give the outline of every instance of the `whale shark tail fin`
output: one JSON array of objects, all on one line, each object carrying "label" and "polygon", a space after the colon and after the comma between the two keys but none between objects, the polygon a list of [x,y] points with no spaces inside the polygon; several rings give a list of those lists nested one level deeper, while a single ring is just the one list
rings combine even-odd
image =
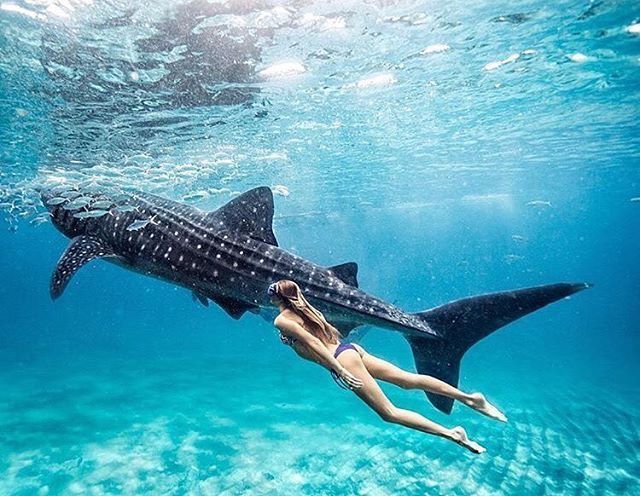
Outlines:
[{"label": "whale shark tail fin", "polygon": [[[455,387],[458,385],[461,359],[467,350],[476,343],[498,329],[530,313],[558,300],[569,296],[591,286],[585,283],[562,283],[476,296],[454,301],[432,309],[414,314],[425,321],[430,327],[443,336],[443,340],[412,336],[406,336],[413,353],[418,373],[435,377]],[[451,412],[454,399],[428,392],[427,397],[436,408],[447,414]]]}]

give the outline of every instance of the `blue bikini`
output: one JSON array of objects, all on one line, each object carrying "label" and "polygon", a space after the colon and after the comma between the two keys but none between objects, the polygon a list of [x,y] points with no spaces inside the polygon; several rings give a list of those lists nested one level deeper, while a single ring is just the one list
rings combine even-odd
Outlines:
[{"label": "blue bikini", "polygon": [[[344,350],[351,349],[357,352],[357,350],[353,344],[349,343],[340,343],[335,351],[334,356],[336,359]],[[344,389],[352,390],[353,388],[345,384],[338,374],[333,370],[331,370],[331,375],[334,380],[338,386]]]},{"label": "blue bikini", "polygon": [[352,349],[357,352],[358,351],[354,345],[350,343],[340,343],[336,349],[334,356],[336,358],[344,351],[348,349]]}]

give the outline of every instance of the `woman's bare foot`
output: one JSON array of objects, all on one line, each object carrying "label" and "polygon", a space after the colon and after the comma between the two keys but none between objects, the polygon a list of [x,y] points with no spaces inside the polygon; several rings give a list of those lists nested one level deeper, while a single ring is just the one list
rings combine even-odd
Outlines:
[{"label": "woman's bare foot", "polygon": [[482,393],[473,393],[469,395],[469,399],[463,401],[466,405],[479,412],[489,417],[503,422],[507,422],[507,417],[494,406],[490,403],[489,403]]},{"label": "woman's bare foot", "polygon": [[480,454],[486,451],[486,449],[477,443],[470,440],[467,435],[465,430],[459,426],[451,429],[451,435],[450,439],[452,440],[461,446],[476,454]]}]

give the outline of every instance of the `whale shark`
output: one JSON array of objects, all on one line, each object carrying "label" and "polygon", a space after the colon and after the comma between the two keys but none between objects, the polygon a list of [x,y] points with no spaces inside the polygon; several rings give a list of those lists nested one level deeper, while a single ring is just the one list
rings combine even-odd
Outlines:
[{"label": "whale shark", "polygon": [[[462,357],[469,348],[488,335],[525,315],[589,287],[588,283],[559,283],[474,296],[447,303],[421,312],[408,312],[360,289],[357,278],[358,266],[354,261],[326,267],[311,262],[280,247],[273,230],[274,201],[271,189],[263,185],[245,192],[214,211],[206,211],[149,193],[138,192],[111,194],[65,187],[45,189],[41,195],[55,227],[71,240],[56,266],[51,279],[50,294],[53,299],[59,298],[78,269],[96,259],[102,259],[136,272],[155,277],[186,288],[204,305],[214,302],[233,318],[238,319],[248,312],[271,318],[275,315],[266,290],[272,282],[285,278],[297,282],[306,296],[346,338],[358,326],[375,326],[399,332],[407,339],[414,356],[417,372],[436,377],[454,386],[458,385]],[[453,399],[426,392],[428,398],[435,407],[445,413],[452,412]]]}]

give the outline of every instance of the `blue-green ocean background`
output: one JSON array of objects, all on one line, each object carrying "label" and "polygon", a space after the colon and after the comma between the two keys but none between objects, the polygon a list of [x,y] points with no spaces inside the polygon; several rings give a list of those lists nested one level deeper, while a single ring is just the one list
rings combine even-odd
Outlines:
[{"label": "blue-green ocean background", "polygon": [[[278,2],[84,3],[1,3],[0,201],[4,218],[0,238],[0,495],[65,494],[368,494],[640,494],[640,260],[640,36],[634,34],[640,15],[636,2],[449,2]],[[281,246],[324,266],[356,260],[361,288],[414,312],[474,294],[563,281],[594,283],[594,288],[554,304],[507,327],[475,346],[462,361],[461,388],[484,393],[508,414],[509,424],[496,423],[458,406],[449,417],[434,410],[422,393],[383,386],[394,402],[450,426],[461,425],[489,451],[477,458],[452,443],[383,423],[352,394],[336,387],[325,370],[300,360],[278,340],[272,325],[250,314],[235,322],[219,308],[196,305],[187,291],[97,260],[79,271],[60,300],[49,300],[49,276],[68,241],[49,224],[36,194],[40,185],[86,180],[151,191],[214,210],[245,189],[264,184],[276,188],[274,230]],[[408,345],[399,334],[371,328],[358,341],[373,353],[411,370],[414,366]]]}]

